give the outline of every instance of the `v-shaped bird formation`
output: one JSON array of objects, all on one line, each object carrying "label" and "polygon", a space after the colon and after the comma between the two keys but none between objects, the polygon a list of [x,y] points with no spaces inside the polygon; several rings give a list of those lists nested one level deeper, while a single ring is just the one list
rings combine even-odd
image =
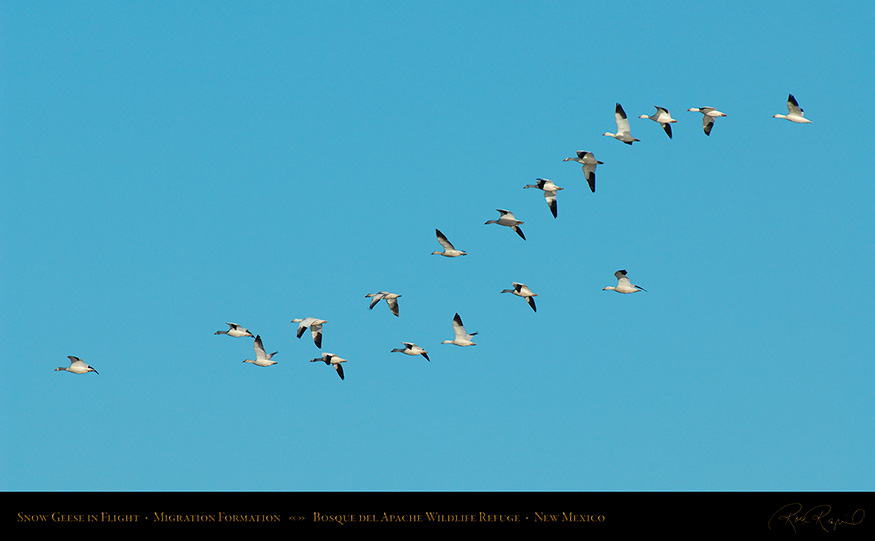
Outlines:
[{"label": "v-shaped bird formation", "polygon": [[[246,327],[227,321],[229,329],[216,331],[216,335],[222,334],[235,338],[253,338],[254,359],[246,359],[242,362],[261,367],[268,367],[278,364],[272,359],[278,352],[267,354],[260,334],[253,335]],[[309,316],[292,319],[290,323],[297,323],[296,335],[299,339],[309,328],[315,346],[321,350],[323,339],[323,326],[328,320]],[[575,156],[563,159],[581,164],[585,179],[592,192],[596,192],[595,175],[597,165],[603,165],[591,151],[577,150]],[[617,129],[616,133],[604,132],[604,136],[612,137],[630,146],[640,140],[632,136],[630,123],[621,103],[616,103],[614,114]],[[535,183],[523,187],[541,189],[553,218],[558,218],[557,205],[557,193],[563,189],[549,179],[537,178]],[[471,340],[478,332],[468,333],[463,325],[460,314],[456,313],[452,319],[453,339],[441,343],[465,347],[478,345]],[[521,239],[527,240],[520,226],[525,223],[508,210],[496,209],[499,214],[498,219],[485,221],[485,225],[495,224],[507,227],[516,233]],[[398,300],[402,295],[386,291],[365,294],[371,300],[368,308],[372,310],[383,299],[393,315],[400,318]],[[641,114],[639,118],[652,120],[660,125],[668,137],[672,138],[672,124],[678,123],[664,106],[655,106],[656,112],[651,115]],[[642,287],[631,283],[626,270],[617,270],[614,275],[618,282],[616,286],[605,286],[603,290],[626,294],[647,291]],[[810,123],[794,96],[790,94],[787,101],[787,114],[774,114],[773,118],[785,119],[794,123]],[[703,130],[706,136],[710,136],[716,118],[728,116],[712,106],[688,108],[688,112],[697,112],[703,114]],[[468,255],[468,252],[457,249],[439,229],[435,229],[435,235],[443,251],[434,251],[430,254],[451,258]],[[534,297],[538,296],[524,283],[512,281],[512,289],[503,289],[499,293],[510,293],[525,300],[533,312],[537,312]],[[56,368],[55,371],[66,371],[74,374],[99,373],[77,356],[68,356],[71,365]],[[342,364],[349,361],[332,353],[321,353],[321,357],[313,358],[310,362],[321,361],[334,368],[341,380],[345,379]],[[429,362],[428,351],[412,342],[402,342],[405,347],[392,349],[391,353],[399,352],[412,356],[421,356]]]}]

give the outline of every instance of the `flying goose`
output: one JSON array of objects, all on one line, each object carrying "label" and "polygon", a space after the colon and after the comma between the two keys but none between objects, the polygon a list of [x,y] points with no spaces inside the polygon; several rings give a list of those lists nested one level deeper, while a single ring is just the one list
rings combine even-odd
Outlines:
[{"label": "flying goose", "polygon": [[93,372],[99,375],[99,374],[95,369],[84,362],[80,358],[73,356],[68,356],[68,359],[70,359],[71,363],[69,367],[58,367],[53,371],[67,371],[76,374],[84,374],[89,372]]},{"label": "flying goose", "polygon": [[672,138],[671,122],[676,124],[677,120],[671,118],[669,111],[665,108],[656,105],[657,112],[650,116],[641,114],[638,118],[644,118],[653,120],[661,125],[669,138]]},{"label": "flying goose", "polygon": [[787,115],[777,114],[773,115],[773,118],[782,118],[795,123],[811,123],[813,122],[805,118],[803,110],[798,104],[794,96],[790,94],[787,101],[788,113]]},{"label": "flying goose", "polygon": [[342,381],[344,379],[344,375],[341,363],[348,361],[339,357],[331,353],[322,353],[322,357],[313,359],[309,362],[315,362],[322,361],[326,364],[334,367],[334,368]]},{"label": "flying goose", "polygon": [[250,363],[261,367],[265,367],[277,364],[277,362],[270,359],[278,352],[267,354],[266,353],[259,334],[255,338],[253,347],[256,353],[256,359],[254,360],[247,359],[242,362],[246,363]]},{"label": "flying goose", "polygon": [[322,337],[322,325],[328,321],[319,319],[311,317],[301,319],[297,318],[290,321],[293,323],[299,323],[297,331],[297,338],[300,339],[304,332],[309,327],[311,331],[315,345],[321,349]]},{"label": "flying goose", "polygon": [[370,293],[365,296],[373,298],[369,306],[369,309],[373,309],[374,307],[380,300],[385,299],[394,316],[399,316],[399,309],[397,299],[402,295],[386,292],[385,290],[378,293]]},{"label": "flying goose", "polygon": [[217,331],[213,334],[225,334],[234,337],[245,337],[243,336],[253,337],[249,330],[242,327],[234,323],[226,322],[226,323],[230,328],[226,331]]},{"label": "flying goose", "polygon": [[557,203],[556,198],[558,190],[563,190],[564,188],[557,186],[551,181],[547,179],[539,178],[537,179],[537,184],[529,185],[524,186],[524,189],[529,188],[537,188],[543,190],[545,199],[555,219],[557,216]]},{"label": "flying goose", "polygon": [[631,284],[630,280],[628,279],[626,270],[618,270],[614,275],[618,280],[618,284],[616,287],[612,286],[607,286],[603,288],[603,291],[608,290],[613,290],[617,292],[626,294],[641,291],[646,291],[645,289],[639,286]]},{"label": "flying goose", "polygon": [[493,224],[493,223],[509,227],[513,230],[525,241],[525,236],[522,231],[517,225],[525,223],[516,219],[510,211],[499,209],[495,209],[501,214],[498,220],[489,220],[483,225]]},{"label": "flying goose", "polygon": [[444,340],[441,344],[453,344],[459,346],[468,346],[477,345],[470,340],[473,336],[479,334],[476,332],[469,334],[465,330],[460,317],[458,313],[456,313],[453,320],[453,330],[455,335],[453,340]]},{"label": "flying goose", "polygon": [[639,140],[631,136],[630,129],[630,125],[626,114],[621,105],[617,102],[615,110],[615,117],[617,128],[617,133],[605,132],[603,136],[610,136],[627,144],[631,145]]},{"label": "flying goose", "polygon": [[532,292],[525,284],[512,282],[514,289],[505,289],[500,292],[503,293],[511,293],[517,296],[524,298],[526,301],[535,312],[537,311],[534,299],[533,297],[538,295]]},{"label": "flying goose", "polygon": [[413,343],[401,342],[405,345],[405,349],[399,349],[397,348],[390,351],[393,352],[401,352],[408,355],[422,355],[426,360],[430,362],[427,352],[417,345]]},{"label": "flying goose", "polygon": [[580,163],[586,179],[593,193],[595,192],[595,175],[597,164],[603,164],[603,162],[596,160],[592,152],[578,150],[576,153],[578,157],[569,157],[564,159],[563,161],[574,161]]},{"label": "flying goose", "polygon": [[442,251],[433,251],[431,255],[441,255],[447,257],[454,257],[466,255],[468,254],[463,251],[455,249],[453,245],[448,240],[444,234],[439,229],[434,229],[439,243],[443,246],[444,250]]},{"label": "flying goose", "polygon": [[706,135],[710,135],[716,117],[725,117],[727,115],[709,106],[704,107],[687,109],[691,112],[699,112],[703,114],[703,128]]}]

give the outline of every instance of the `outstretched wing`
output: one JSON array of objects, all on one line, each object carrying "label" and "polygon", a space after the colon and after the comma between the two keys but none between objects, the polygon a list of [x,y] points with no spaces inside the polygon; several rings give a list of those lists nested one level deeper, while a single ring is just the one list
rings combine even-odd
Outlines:
[{"label": "outstretched wing", "polygon": [[446,250],[454,250],[454,246],[450,243],[444,234],[439,230],[435,228],[436,235],[439,242]]},{"label": "outstretched wing", "polygon": [[803,109],[799,105],[797,101],[791,93],[788,97],[788,102],[787,104],[789,113],[794,115],[803,116]]},{"label": "outstretched wing", "polygon": [[253,347],[256,353],[256,360],[266,360],[267,357],[260,335],[255,338]]},{"label": "outstretched wing", "polygon": [[630,125],[626,114],[621,105],[617,102],[615,110],[615,118],[618,130],[618,133],[630,133]]},{"label": "outstretched wing", "polygon": [[399,316],[399,308],[397,299],[393,298],[386,298],[387,302],[392,312],[395,316]]},{"label": "outstretched wing", "polygon": [[714,118],[705,114],[703,117],[703,127],[705,135],[709,135],[713,127],[714,122]]}]

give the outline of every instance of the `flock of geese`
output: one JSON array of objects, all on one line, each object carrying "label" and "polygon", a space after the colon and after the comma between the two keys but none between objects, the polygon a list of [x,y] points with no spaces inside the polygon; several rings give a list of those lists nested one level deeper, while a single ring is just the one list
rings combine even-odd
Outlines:
[{"label": "flock of geese", "polygon": [[[255,359],[245,359],[243,363],[250,363],[260,367],[267,367],[278,363],[271,358],[278,352],[267,354],[260,335],[254,335],[247,329],[235,323],[227,322],[229,329],[216,331],[215,335],[224,334],[235,338],[246,337],[254,338]],[[588,151],[577,151],[575,156],[563,159],[581,164],[585,178],[592,192],[595,193],[595,175],[597,165],[604,164]],[[612,137],[629,145],[640,141],[631,135],[630,123],[622,106],[617,102],[615,109],[616,133],[606,132],[602,135]],[[298,323],[297,338],[301,338],[309,327],[316,348],[322,348],[322,327],[328,321],[311,317],[291,319],[291,323]],[[542,190],[552,216],[557,217],[557,192],[563,189],[548,179],[538,178],[536,184],[525,185],[523,189],[534,188]],[[463,347],[477,345],[471,340],[477,333],[467,333],[460,317],[456,312],[452,322],[454,336],[453,340],[444,340],[441,344],[451,344]],[[519,226],[525,222],[519,220],[508,210],[496,209],[500,215],[498,219],[486,221],[485,225],[496,224],[508,227],[525,241],[525,235]],[[642,287],[631,283],[626,270],[619,270],[614,273],[618,285],[604,287],[603,291],[611,290],[619,293],[628,294],[646,290]],[[774,114],[773,118],[785,119],[795,123],[810,123],[794,96],[789,94],[787,104],[788,114]],[[639,115],[643,119],[649,119],[660,124],[668,137],[672,138],[671,124],[677,122],[666,108],[655,105],[656,111],[653,115]],[[385,300],[392,313],[399,317],[398,294],[385,291],[367,294],[366,298],[371,298],[369,309],[373,309],[381,300]],[[697,112],[703,114],[703,129],[706,136],[710,136],[716,118],[728,116],[713,107],[688,108],[688,112]],[[537,312],[534,297],[538,296],[526,284],[513,282],[513,289],[504,289],[500,293],[509,293],[524,298],[533,311]],[[456,248],[439,229],[435,229],[437,239],[444,251],[435,251],[431,254],[454,258],[468,254]],[[322,362],[334,368],[340,379],[344,379],[342,364],[348,361],[332,353],[322,352],[320,357],[314,358],[309,362]],[[76,356],[68,356],[71,365],[56,368],[55,371],[64,371],[76,374],[99,372]],[[412,342],[403,342],[404,348],[391,349],[392,353],[398,352],[413,356],[419,355],[430,361],[426,350]]]}]

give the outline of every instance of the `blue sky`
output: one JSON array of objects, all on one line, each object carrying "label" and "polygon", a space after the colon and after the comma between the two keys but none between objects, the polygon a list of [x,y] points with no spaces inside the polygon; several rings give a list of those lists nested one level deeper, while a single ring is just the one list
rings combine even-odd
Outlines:
[{"label": "blue sky", "polygon": [[[813,2],[735,3],[730,7],[676,1],[654,11],[648,3],[392,2],[3,2],[0,6],[0,162],[2,166],[2,428],[0,485],[4,490],[165,491],[405,491],[870,490],[875,486],[873,406],[872,244],[874,196],[871,129],[854,118],[873,83],[868,2],[828,11]],[[293,317],[325,318],[323,349],[348,359],[343,382],[324,364],[307,362],[321,353],[307,336],[296,340]],[[228,320],[258,333],[278,364],[264,369],[241,362],[253,354],[251,339],[214,335]],[[631,147],[600,134],[615,129],[613,111],[620,101],[640,142]],[[590,193],[578,164],[561,161],[581,148],[599,158],[596,193]],[[522,189],[542,176],[562,186],[555,220],[539,191]],[[649,291],[632,295],[602,291],[619,268]],[[479,345],[442,345],[457,311]],[[366,292],[400,292],[400,318],[381,305],[369,312]],[[483,225],[506,208],[523,221],[526,242],[499,225]],[[451,259],[434,256],[436,227],[469,256]],[[780,121],[789,92],[794,94],[813,124]],[[498,293],[517,280],[538,293],[536,314],[518,297]],[[727,113],[706,138],[696,108],[707,105]],[[671,140],[649,119],[658,104],[677,118]],[[101,374],[51,372],[78,355]],[[390,352],[407,340],[428,349],[431,361]]]}]

